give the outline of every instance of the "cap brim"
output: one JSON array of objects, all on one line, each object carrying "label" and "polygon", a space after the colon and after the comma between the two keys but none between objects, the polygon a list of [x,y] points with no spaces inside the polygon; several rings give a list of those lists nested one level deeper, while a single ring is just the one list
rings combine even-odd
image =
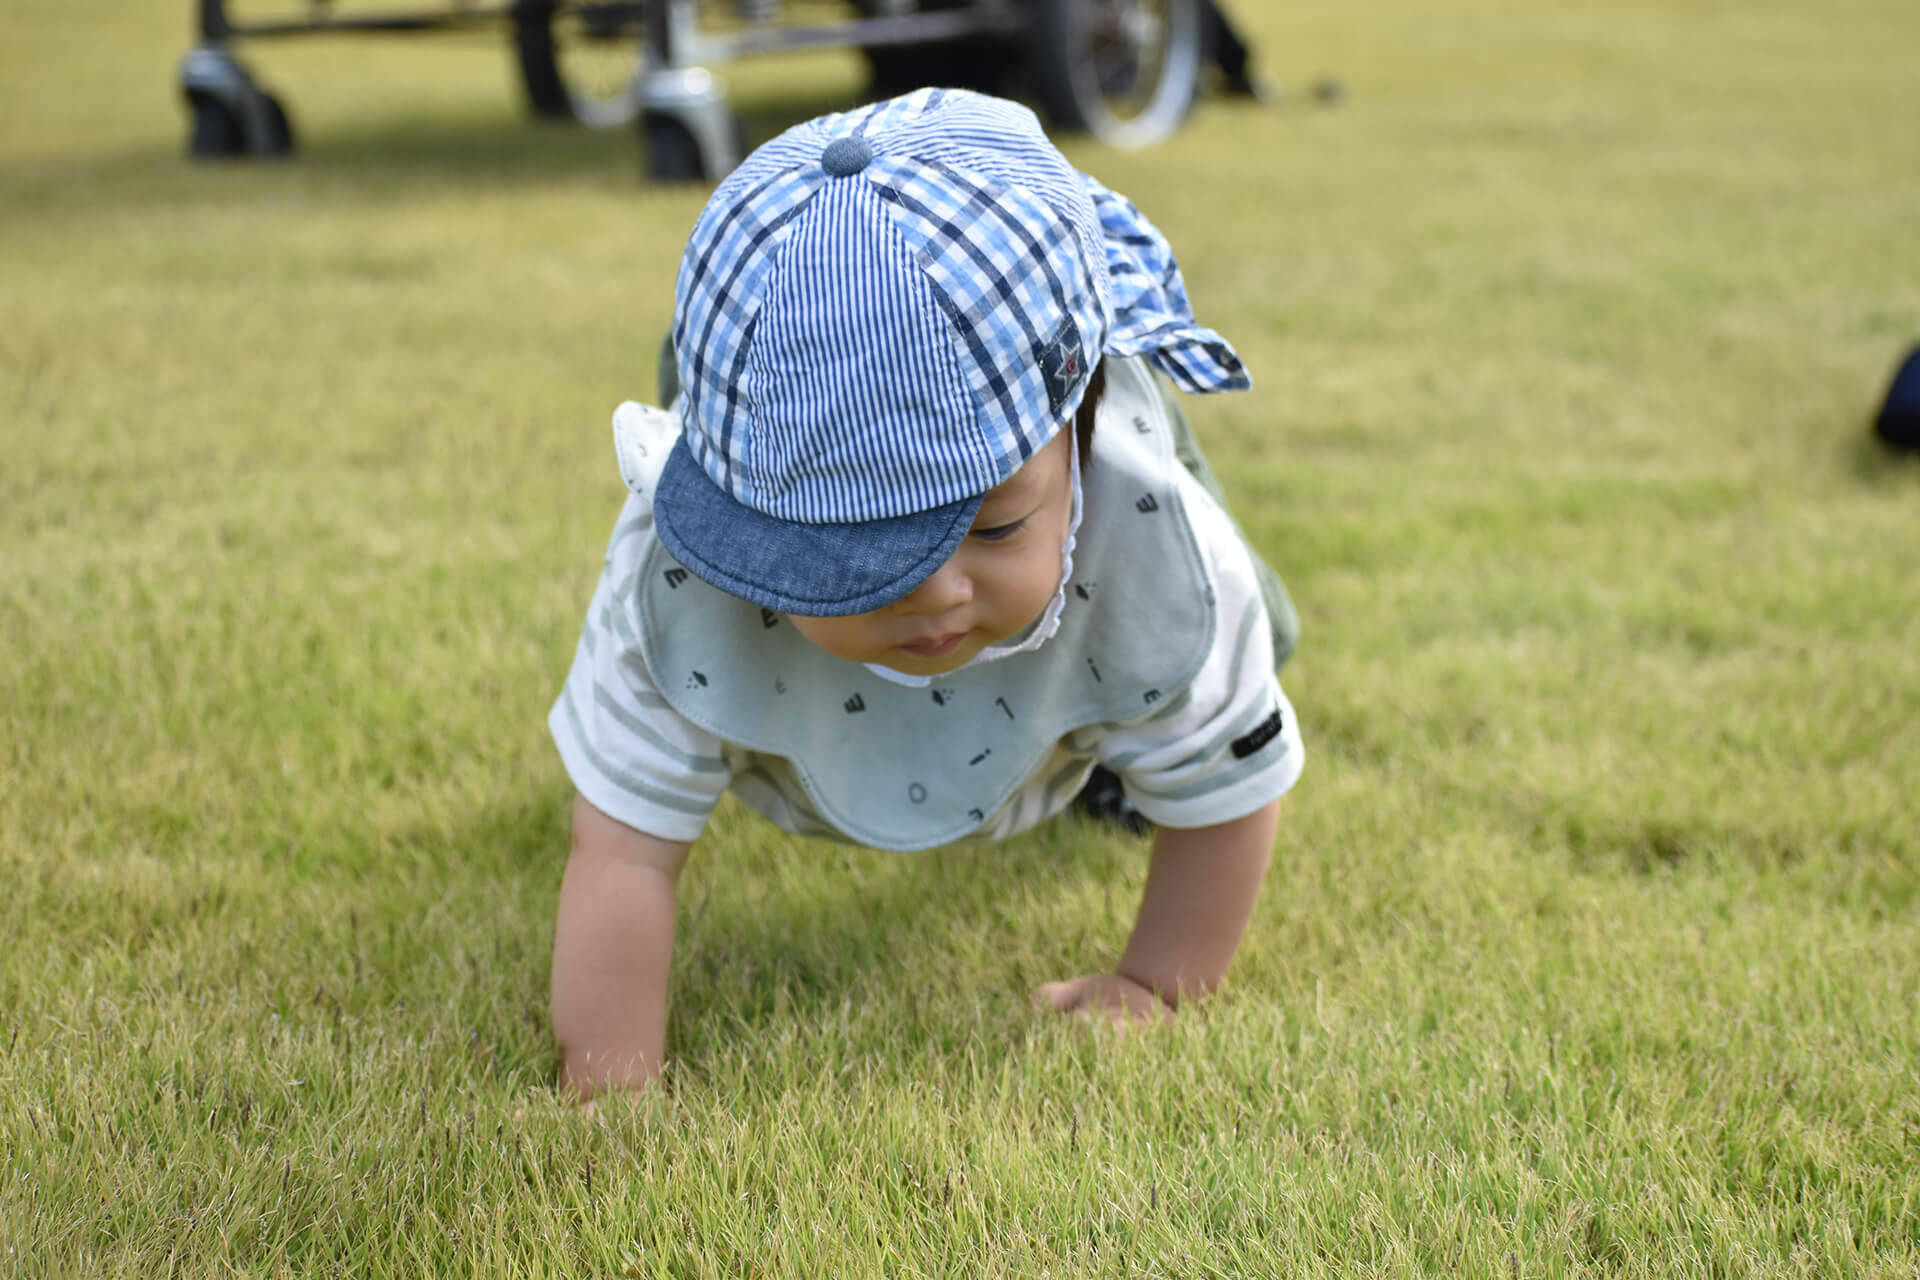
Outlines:
[{"label": "cap brim", "polygon": [[716,588],[761,606],[800,616],[835,617],[864,613],[895,602],[921,584],[954,554],[969,530],[984,494],[907,515],[857,523],[804,523],[774,518],[745,505],[715,484],[691,454],[684,435],[676,441],[663,468],[654,495],[654,524],[666,548],[682,565]]}]

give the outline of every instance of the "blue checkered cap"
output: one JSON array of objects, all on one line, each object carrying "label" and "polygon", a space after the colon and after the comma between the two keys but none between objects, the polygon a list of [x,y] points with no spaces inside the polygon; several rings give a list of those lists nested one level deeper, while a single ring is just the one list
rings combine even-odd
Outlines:
[{"label": "blue checkered cap", "polygon": [[[1069,166],[1026,107],[968,91],[929,90],[798,125],[762,147],[720,185],[693,227],[677,278],[674,328],[684,429],[656,491],[656,526],[673,555],[716,586],[768,607],[820,617],[863,612],[902,597],[952,555],[986,492],[1007,479],[1069,421],[1117,324],[1125,354],[1146,350],[1164,367],[1183,343],[1203,375],[1175,377],[1192,390],[1222,389],[1245,376],[1224,340],[1194,325],[1170,251],[1136,209]],[[1116,316],[1114,267],[1119,266],[1130,309]],[[1144,226],[1160,257],[1123,242]]]}]

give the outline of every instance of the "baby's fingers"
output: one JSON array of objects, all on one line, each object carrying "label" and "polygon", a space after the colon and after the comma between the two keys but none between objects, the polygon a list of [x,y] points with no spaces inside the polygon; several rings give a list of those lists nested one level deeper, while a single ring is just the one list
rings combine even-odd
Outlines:
[{"label": "baby's fingers", "polygon": [[1032,993],[1031,1000],[1032,1006],[1037,1009],[1048,1009],[1059,1012],[1071,1012],[1083,1007],[1085,1000],[1085,991],[1088,980],[1083,978],[1067,981],[1060,981],[1043,984]]}]

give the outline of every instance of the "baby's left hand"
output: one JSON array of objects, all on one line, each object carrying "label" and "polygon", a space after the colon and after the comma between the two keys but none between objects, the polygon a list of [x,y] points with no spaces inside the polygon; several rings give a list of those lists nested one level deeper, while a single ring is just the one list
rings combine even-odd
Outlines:
[{"label": "baby's left hand", "polygon": [[1110,1018],[1116,1027],[1143,1026],[1172,1021],[1174,1010],[1150,989],[1120,974],[1103,974],[1044,984],[1033,992],[1032,1002],[1035,1007],[1086,1016]]}]

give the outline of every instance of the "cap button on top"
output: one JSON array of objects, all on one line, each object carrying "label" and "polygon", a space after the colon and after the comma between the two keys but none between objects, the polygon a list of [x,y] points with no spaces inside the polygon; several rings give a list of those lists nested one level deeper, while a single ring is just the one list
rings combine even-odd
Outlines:
[{"label": "cap button on top", "polygon": [[836,139],[828,144],[822,153],[820,162],[824,170],[831,176],[844,177],[858,173],[870,163],[873,157],[872,146],[860,135],[848,135]]}]

